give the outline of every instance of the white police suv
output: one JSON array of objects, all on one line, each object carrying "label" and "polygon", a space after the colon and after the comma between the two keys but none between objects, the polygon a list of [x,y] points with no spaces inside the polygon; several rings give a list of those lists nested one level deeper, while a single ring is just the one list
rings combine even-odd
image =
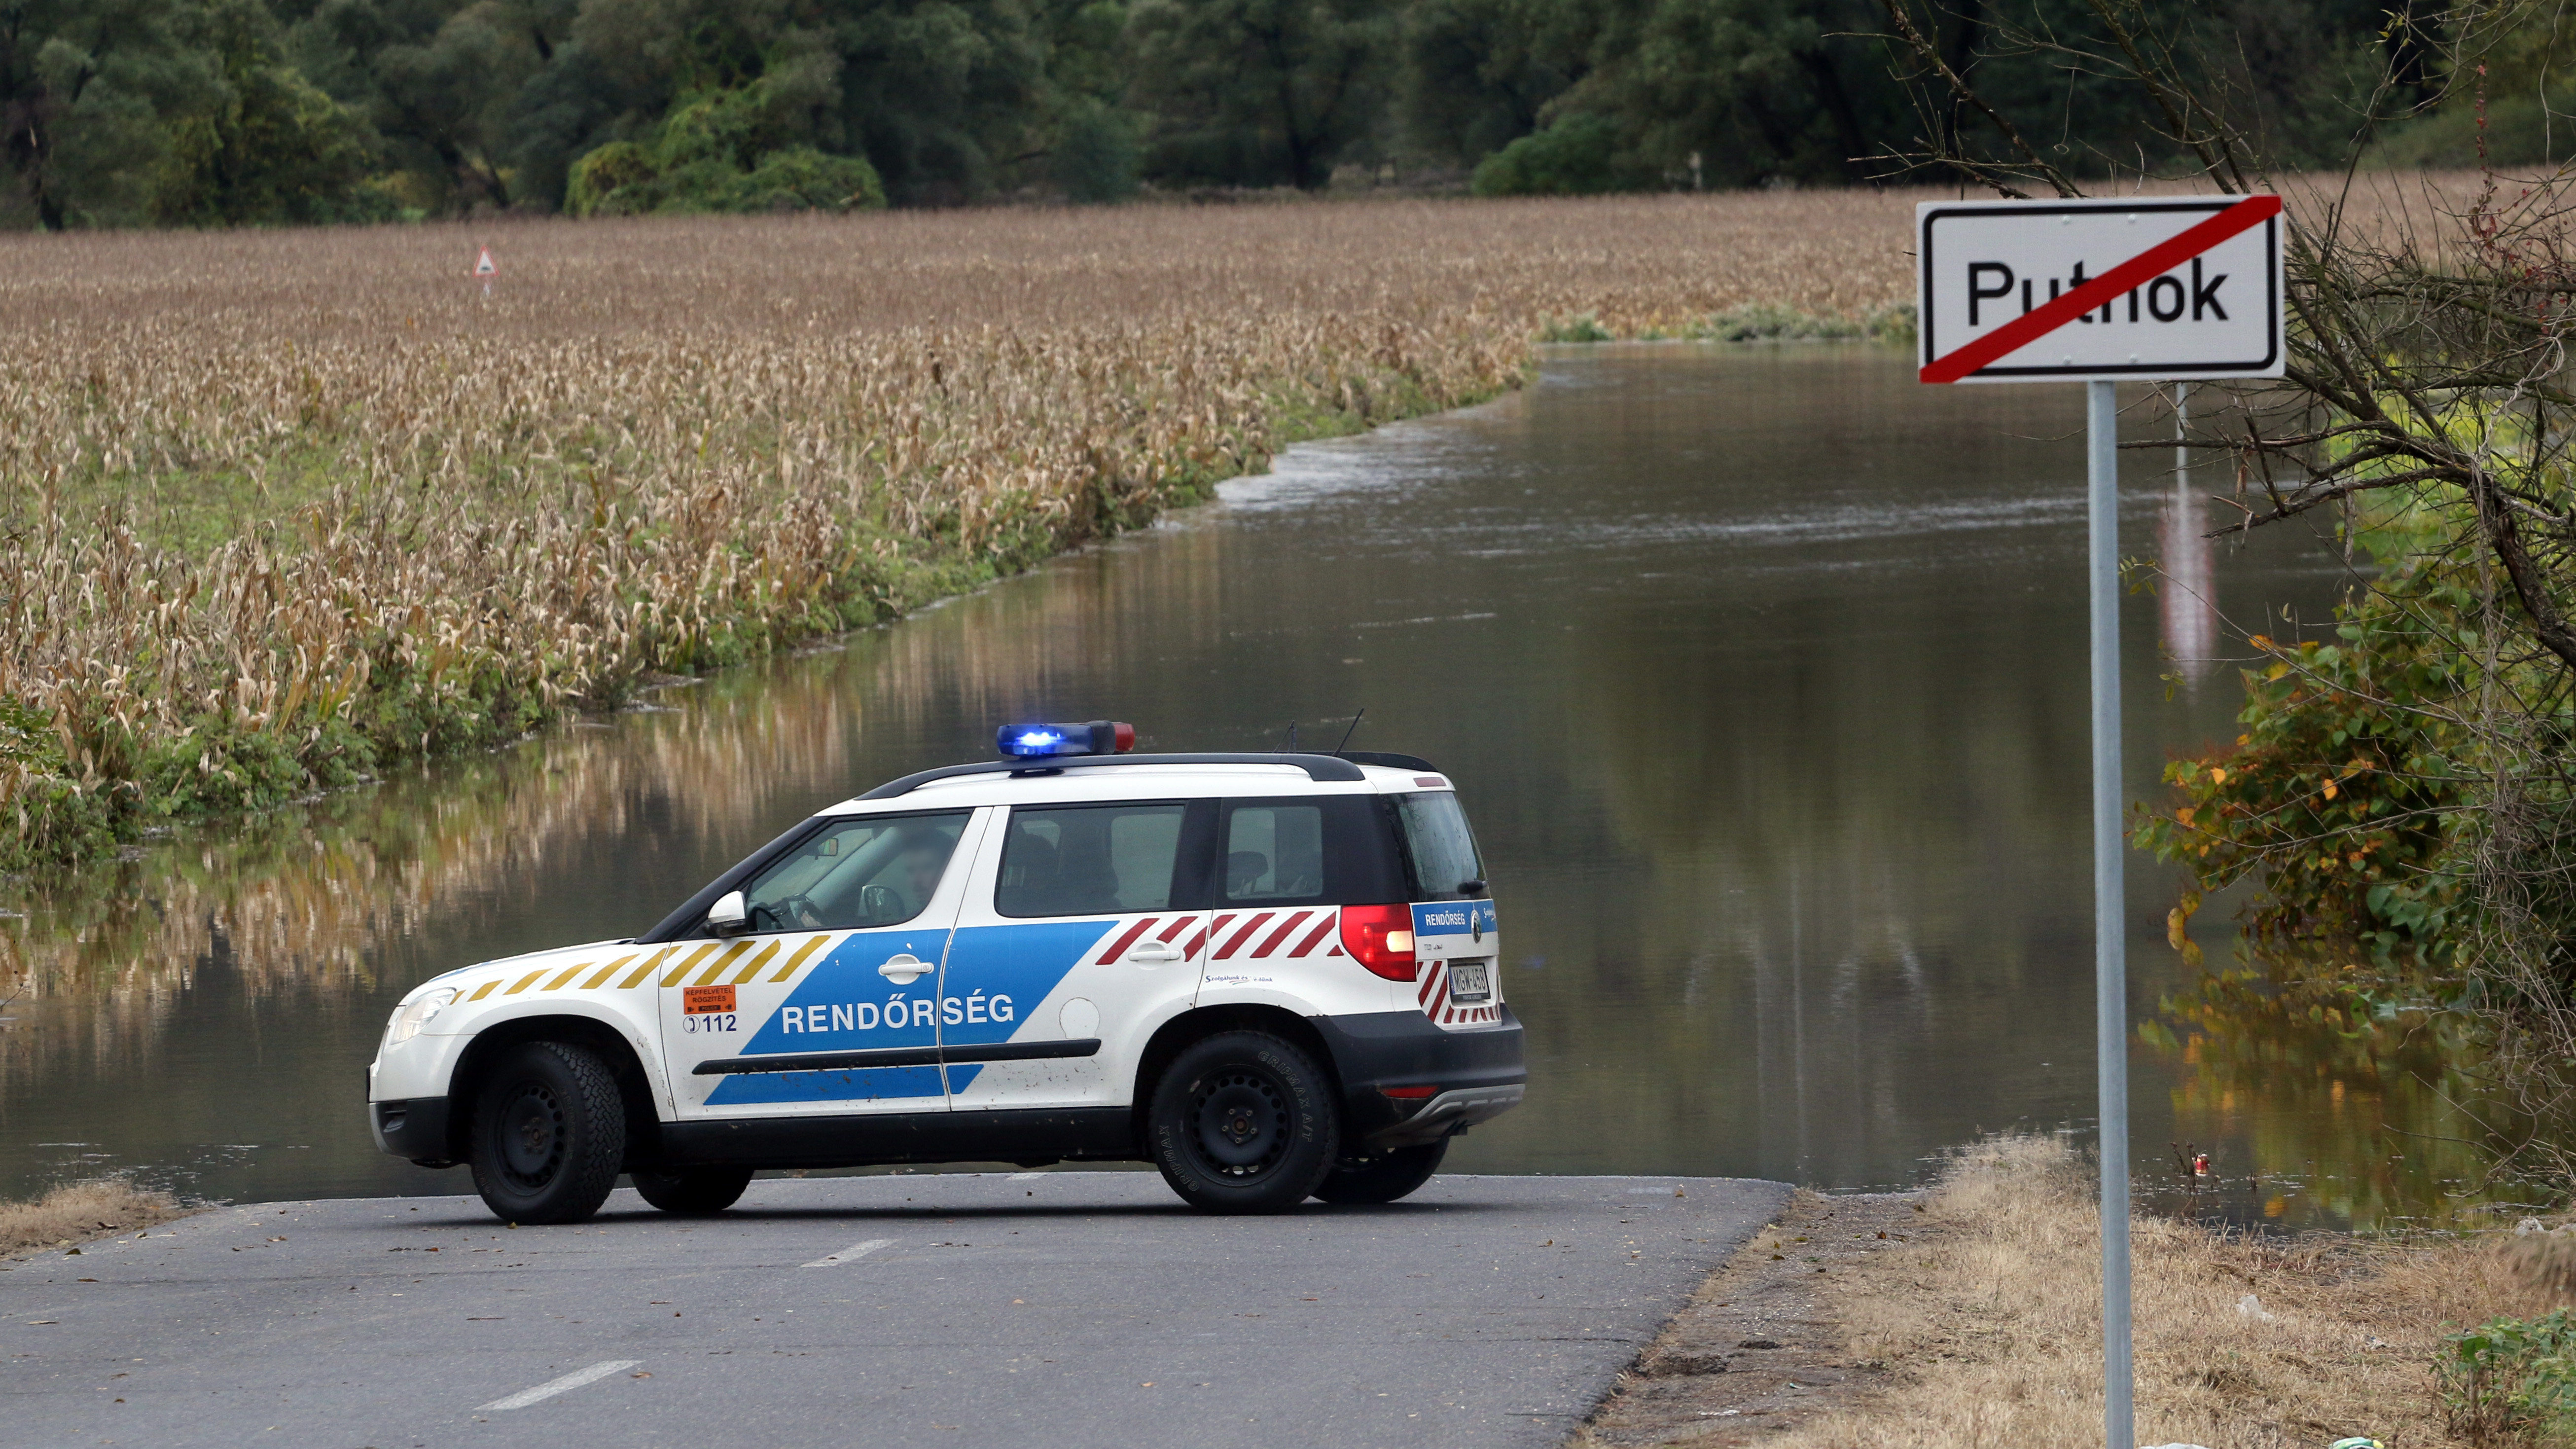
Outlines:
[{"label": "white police suv", "polygon": [[489,1209],[514,1223],[571,1223],[595,1213],[622,1170],[658,1209],[705,1214],[733,1204],[756,1169],[915,1163],[1152,1160],[1181,1197],[1212,1212],[1281,1212],[1312,1196],[1338,1203],[1392,1202],[1432,1176],[1452,1136],[1517,1104],[1524,1092],[1523,1030],[1501,998],[1497,920],[1472,835],[1450,782],[1424,761],[1394,754],[1131,754],[1132,727],[1107,722],[1004,727],[999,760],[911,774],[815,815],[726,872],[643,936],[482,963],[433,979],[403,998],[369,1072],[370,1121],[383,1150],[431,1167],[467,1163]]}]

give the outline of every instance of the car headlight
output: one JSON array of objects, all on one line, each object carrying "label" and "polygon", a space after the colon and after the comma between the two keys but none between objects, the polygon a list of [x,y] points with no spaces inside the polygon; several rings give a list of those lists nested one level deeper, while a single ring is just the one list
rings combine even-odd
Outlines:
[{"label": "car headlight", "polygon": [[387,1046],[403,1043],[419,1033],[444,1007],[456,999],[457,993],[454,989],[442,988],[425,993],[398,1007],[390,1019],[385,1040]]}]

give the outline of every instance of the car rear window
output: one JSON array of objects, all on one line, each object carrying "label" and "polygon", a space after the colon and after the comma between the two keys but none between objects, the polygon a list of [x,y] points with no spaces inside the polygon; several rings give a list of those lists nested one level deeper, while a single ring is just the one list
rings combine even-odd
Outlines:
[{"label": "car rear window", "polygon": [[1468,821],[1454,793],[1445,791],[1401,794],[1392,798],[1415,900],[1457,899],[1464,895],[1466,882],[1483,882],[1484,872]]},{"label": "car rear window", "polygon": [[1379,813],[1374,796],[1325,796],[1236,799],[1225,801],[1217,835],[1217,870],[1212,874],[1219,906],[1255,906],[1392,903],[1406,899],[1403,873],[1389,824]]}]

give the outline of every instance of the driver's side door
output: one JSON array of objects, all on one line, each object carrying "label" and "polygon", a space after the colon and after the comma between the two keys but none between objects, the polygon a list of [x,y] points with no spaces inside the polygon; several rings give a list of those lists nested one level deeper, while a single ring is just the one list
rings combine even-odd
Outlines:
[{"label": "driver's side door", "polygon": [[964,878],[991,810],[953,810],[834,820],[742,886],[748,929],[732,937],[705,936],[673,943],[660,966],[659,1006],[666,1067],[681,1119],[936,1111],[948,1107],[937,1054],[939,972],[964,895]]}]

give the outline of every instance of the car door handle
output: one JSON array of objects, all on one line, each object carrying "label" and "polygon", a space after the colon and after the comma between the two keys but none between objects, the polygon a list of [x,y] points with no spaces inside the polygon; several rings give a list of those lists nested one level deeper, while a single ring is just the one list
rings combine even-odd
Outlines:
[{"label": "car door handle", "polygon": [[932,966],[907,953],[898,953],[879,967],[879,974],[903,985],[907,985],[932,970]]},{"label": "car door handle", "polygon": [[1167,942],[1156,940],[1148,940],[1138,944],[1127,953],[1124,959],[1132,963],[1143,964],[1168,963],[1183,959],[1183,953],[1175,946]]}]

